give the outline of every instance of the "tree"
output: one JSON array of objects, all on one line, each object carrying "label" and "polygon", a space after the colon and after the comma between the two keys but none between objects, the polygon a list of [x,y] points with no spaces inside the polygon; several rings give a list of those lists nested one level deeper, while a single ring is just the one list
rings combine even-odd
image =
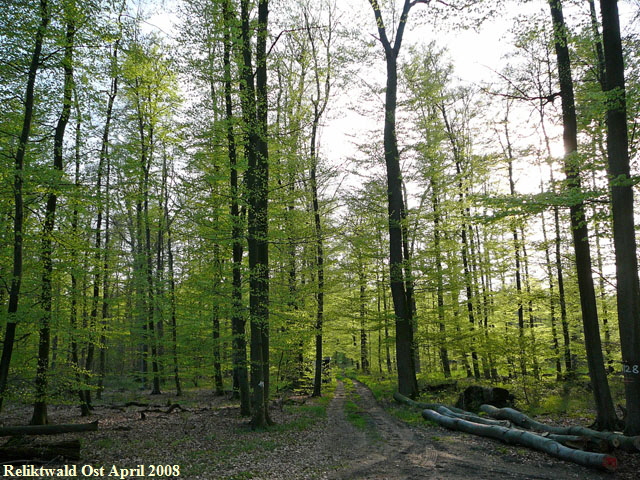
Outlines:
[{"label": "tree", "polygon": [[401,394],[412,397],[417,394],[413,332],[412,305],[407,297],[406,282],[404,267],[410,260],[403,248],[403,220],[405,216],[405,208],[402,189],[402,176],[396,132],[396,118],[398,71],[397,62],[409,13],[414,4],[429,2],[417,0],[411,1],[405,0],[393,42],[390,42],[382,15],[381,9],[377,0],[369,0],[374,14],[380,41],[384,49],[387,74],[385,100],[384,133],[384,154],[387,173],[387,180],[390,281],[396,319],[396,351],[398,370],[398,388]]},{"label": "tree", "polygon": [[48,423],[47,408],[47,394],[50,347],[50,334],[52,310],[52,278],[53,270],[52,255],[53,251],[52,240],[55,224],[55,220],[58,197],[57,190],[59,181],[64,169],[63,154],[63,145],[66,129],[71,113],[73,90],[73,65],[74,39],[76,31],[76,20],[75,1],[65,4],[64,12],[65,20],[65,27],[64,56],[62,61],[64,76],[62,107],[56,126],[54,135],[53,158],[54,181],[47,196],[44,225],[42,234],[41,259],[43,265],[41,301],[43,312],[40,322],[39,337],[38,360],[36,375],[36,398],[31,423],[33,425],[44,425]]},{"label": "tree", "polygon": [[241,0],[241,37],[242,55],[241,78],[241,100],[246,132],[246,149],[248,162],[247,177],[248,205],[248,244],[250,279],[250,308],[251,348],[252,428],[263,428],[271,423],[268,411],[269,387],[269,272],[268,237],[268,194],[269,164],[267,136],[267,50],[266,52],[268,13],[268,0],[259,0],[256,36],[256,68],[254,81],[249,1]]},{"label": "tree", "polygon": [[24,100],[24,112],[21,132],[14,159],[14,178],[13,187],[15,209],[13,231],[14,235],[13,250],[13,265],[8,306],[8,320],[5,331],[2,356],[0,360],[0,411],[6,390],[16,331],[18,309],[23,272],[24,201],[23,194],[24,172],[24,163],[27,146],[30,136],[35,103],[34,98],[36,78],[40,64],[40,60],[45,34],[51,18],[50,7],[47,0],[40,0],[39,14],[40,22],[35,34],[35,43],[28,72]]},{"label": "tree", "polygon": [[613,233],[616,263],[618,319],[621,338],[622,361],[624,378],[627,413],[625,420],[625,435],[640,435],[640,285],[638,277],[637,247],[635,238],[633,184],[630,175],[624,66],[617,0],[600,0],[601,7],[605,68],[605,78],[607,133],[607,151],[609,166],[609,179],[613,219]]},{"label": "tree", "polygon": [[616,427],[617,419],[604,367],[593,279],[591,273],[591,256],[589,244],[589,235],[584,204],[580,198],[581,192],[581,183],[579,173],[577,127],[575,104],[567,35],[567,28],[565,24],[560,0],[550,0],[549,4],[552,18],[562,106],[563,134],[565,156],[564,161],[564,168],[569,189],[578,198],[570,204],[570,214],[582,313],[589,370],[597,412],[597,426],[602,429],[612,430]]}]

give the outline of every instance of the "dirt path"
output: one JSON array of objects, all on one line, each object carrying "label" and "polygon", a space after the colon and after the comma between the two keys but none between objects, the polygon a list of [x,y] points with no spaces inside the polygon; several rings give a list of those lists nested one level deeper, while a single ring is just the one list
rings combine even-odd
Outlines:
[{"label": "dirt path", "polygon": [[[603,473],[558,460],[544,454],[486,439],[429,425],[419,420],[416,426],[411,426],[397,419],[382,408],[365,385],[347,379],[339,383],[326,411],[312,399],[299,398],[300,404],[290,409],[273,407],[272,416],[278,425],[262,431],[251,431],[245,418],[240,416],[237,403],[225,397],[214,396],[210,391],[194,391],[180,398],[167,394],[160,396],[140,396],[139,400],[149,404],[152,408],[136,406],[119,408],[97,407],[92,418],[101,421],[98,432],[60,435],[56,440],[82,439],[81,461],[77,462],[79,471],[84,464],[109,469],[115,466],[126,469],[141,465],[179,465],[180,476],[161,477],[161,480],[383,480],[497,480],[501,479],[554,480],[580,479],[636,480],[638,460],[619,456],[621,468],[617,474]],[[8,406],[1,424],[22,425],[28,423],[31,411],[28,405]],[[61,404],[50,409],[51,423],[70,423],[82,421],[76,408]],[[185,409],[166,413],[163,406],[179,402]],[[44,444],[54,439],[38,438]],[[141,478],[130,475],[123,478],[134,480]]]},{"label": "dirt path", "polygon": [[[612,478],[610,474],[600,472],[550,458],[546,455],[515,447],[506,446],[497,442],[435,427],[413,428],[389,415],[377,403],[368,388],[359,382],[354,382],[353,388],[340,382],[328,411],[328,425],[332,432],[327,438],[326,453],[341,459],[340,466],[326,477],[333,480],[345,480],[366,479],[374,480],[451,479],[537,479],[562,480],[576,478],[590,480]],[[358,406],[357,414],[366,419],[366,428],[357,428],[347,420],[345,409],[350,401]]]}]

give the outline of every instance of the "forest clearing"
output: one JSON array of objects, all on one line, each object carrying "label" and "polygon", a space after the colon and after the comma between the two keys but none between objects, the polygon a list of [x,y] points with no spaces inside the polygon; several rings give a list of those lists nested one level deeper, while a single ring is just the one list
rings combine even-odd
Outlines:
[{"label": "forest clearing", "polygon": [[0,5],[0,458],[3,476],[225,479],[578,478],[633,478],[640,458],[640,287],[637,240],[640,128],[640,3],[634,0],[500,0],[4,0]]}]

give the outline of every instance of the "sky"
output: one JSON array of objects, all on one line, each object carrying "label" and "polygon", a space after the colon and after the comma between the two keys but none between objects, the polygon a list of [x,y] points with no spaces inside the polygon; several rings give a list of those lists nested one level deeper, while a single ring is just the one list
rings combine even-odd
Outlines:
[{"label": "sky", "polygon": [[[518,17],[524,14],[536,13],[543,22],[550,22],[548,0],[507,0],[502,11],[486,20],[478,30],[470,29],[465,30],[444,26],[443,22],[434,23],[429,6],[418,4],[412,9],[403,45],[404,53],[413,45],[435,41],[438,47],[446,47],[455,69],[455,75],[461,84],[478,85],[497,80],[497,74],[506,64],[505,54],[513,49],[510,31],[519,22]],[[380,54],[378,63],[362,71],[351,80],[346,88],[333,90],[334,96],[330,104],[320,136],[321,141],[320,152],[332,165],[344,165],[346,159],[359,155],[357,144],[371,137],[373,131],[382,129],[382,96],[369,93],[364,84],[384,86],[384,60]],[[371,8],[367,0],[339,0],[338,4],[347,11],[344,17],[358,22],[363,39],[370,39],[377,33]],[[132,2],[141,1],[145,5],[155,5],[158,10],[147,20],[147,29],[159,30],[170,36],[174,34],[175,17],[172,13],[178,0],[131,0]],[[520,191],[532,193],[539,189],[538,167],[524,171],[525,165],[520,167]],[[628,24],[632,10],[628,3],[620,2],[622,24]],[[552,143],[552,153],[560,157],[564,151],[560,139]],[[565,18],[569,23],[576,15],[569,3],[565,0]],[[275,16],[280,5],[278,0],[271,0],[271,15]],[[357,112],[366,108],[371,112],[364,115]],[[560,136],[559,126],[554,130],[550,127],[556,136]],[[520,20],[519,28],[527,28]],[[388,16],[386,20],[390,29]]]}]

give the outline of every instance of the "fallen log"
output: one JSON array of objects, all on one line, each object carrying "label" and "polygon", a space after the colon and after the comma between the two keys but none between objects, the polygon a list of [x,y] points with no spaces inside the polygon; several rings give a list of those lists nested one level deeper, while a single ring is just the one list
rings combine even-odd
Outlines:
[{"label": "fallen log", "polygon": [[508,408],[499,408],[489,405],[482,405],[480,410],[494,418],[504,420],[508,420],[517,425],[526,429],[536,431],[564,435],[578,435],[587,437],[591,439],[597,439],[606,441],[614,448],[620,448],[624,450],[634,452],[640,450],[640,436],[630,437],[621,434],[610,432],[602,432],[579,426],[560,427],[547,425],[537,421],[514,409]]},{"label": "fallen log", "polygon": [[458,418],[469,421],[481,424],[488,425],[496,425],[506,427],[508,428],[511,427],[511,422],[504,420],[497,420],[489,418],[486,418],[475,415],[471,415],[459,413],[453,411],[448,407],[440,406],[434,410],[441,414],[454,418]]},{"label": "fallen log", "polygon": [[0,436],[34,435],[47,435],[77,432],[96,431],[98,428],[98,422],[97,420],[91,423],[77,424],[40,425],[16,426],[0,427]]},{"label": "fallen log", "polygon": [[21,461],[33,462],[34,460],[49,461],[63,458],[69,460],[80,460],[80,440],[74,440],[50,444],[34,445],[6,446],[0,447],[0,462],[7,463]]},{"label": "fallen log", "polygon": [[589,452],[573,449],[565,446],[553,440],[530,432],[492,425],[484,425],[442,415],[435,411],[426,408],[421,414],[425,419],[433,421],[447,428],[486,437],[494,438],[508,443],[526,446],[549,454],[558,458],[576,463],[584,466],[601,468],[611,471],[615,471],[617,467],[617,458],[606,454]]},{"label": "fallen log", "polygon": [[447,406],[437,403],[427,403],[415,401],[397,392],[395,392],[393,396],[397,402],[420,410],[429,409],[436,411],[444,415],[465,419],[479,423],[500,425],[508,427],[511,425],[510,422],[501,420],[494,420],[481,417],[474,413],[470,412],[451,406]]},{"label": "fallen log", "polygon": [[141,413],[160,413],[167,414],[171,413],[175,410],[184,411],[189,411],[183,407],[179,404],[171,404],[168,409],[164,410],[160,408],[151,409],[147,409],[139,411]]},{"label": "fallen log", "polygon": [[610,444],[605,440],[599,439],[595,439],[580,435],[564,435],[545,432],[539,434],[545,438],[549,438],[565,446],[575,449],[604,453],[608,453],[612,450]]}]

